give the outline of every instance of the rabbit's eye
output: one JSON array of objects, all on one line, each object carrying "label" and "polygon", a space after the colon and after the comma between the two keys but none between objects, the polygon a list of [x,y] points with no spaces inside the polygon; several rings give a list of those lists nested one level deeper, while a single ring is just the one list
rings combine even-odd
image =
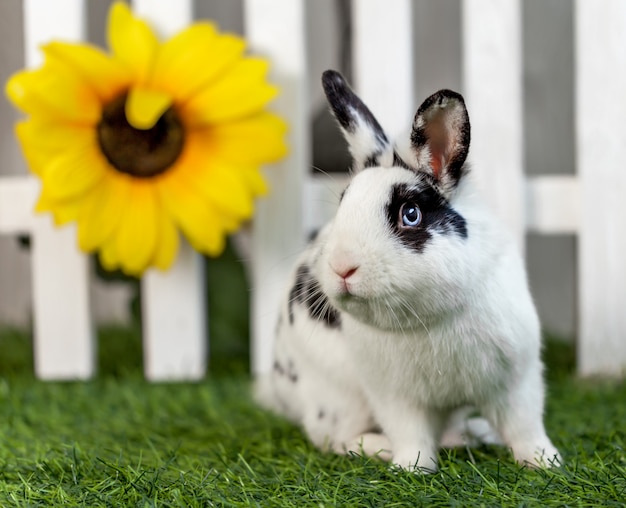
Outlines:
[{"label": "rabbit's eye", "polygon": [[419,225],[422,219],[422,214],[420,209],[415,203],[407,202],[402,205],[400,209],[399,214],[400,226],[403,227],[413,228]]}]

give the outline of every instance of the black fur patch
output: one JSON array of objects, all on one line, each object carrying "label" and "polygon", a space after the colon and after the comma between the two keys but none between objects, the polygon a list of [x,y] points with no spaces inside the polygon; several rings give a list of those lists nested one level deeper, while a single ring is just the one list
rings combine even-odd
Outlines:
[{"label": "black fur patch", "polygon": [[288,360],[288,364],[286,369],[278,360],[274,360],[273,369],[279,376],[286,376],[289,381],[293,383],[297,383],[299,378],[297,373],[295,369],[295,366],[292,360]]},{"label": "black fur patch", "polygon": [[376,167],[380,165],[379,160],[379,158],[382,153],[381,151],[377,151],[373,153],[363,162],[363,167],[366,168]]},{"label": "black fur patch", "polygon": [[412,168],[400,157],[398,153],[394,150],[393,159],[393,166],[402,167],[406,169],[413,170],[415,169],[413,168]]},{"label": "black fur patch", "polygon": [[305,305],[309,312],[310,316],[314,319],[321,321],[330,328],[335,328],[339,329],[341,326],[341,319],[339,311],[330,305],[330,303],[322,291],[318,281],[311,275],[308,265],[304,264],[297,269],[295,283],[290,292],[289,297],[288,309],[289,313],[289,321],[292,325],[294,321],[293,304],[297,303]]},{"label": "black fur patch", "polygon": [[[444,234],[454,234],[464,239],[468,237],[467,225],[465,219],[449,205],[446,199],[441,196],[433,187],[429,186],[424,188],[414,187],[404,184],[398,184],[393,187],[387,210],[388,223],[393,233],[407,246],[419,252],[424,250],[428,242],[435,233]],[[418,205],[422,214],[422,219],[420,224],[414,228],[399,228],[399,215],[401,206],[406,202],[414,203]]]},{"label": "black fur patch", "polygon": [[319,229],[315,229],[309,233],[308,238],[308,242],[311,243],[315,241],[319,233]]},{"label": "black fur patch", "polygon": [[277,374],[282,376],[283,375],[285,374],[285,370],[284,368],[278,360],[275,360],[273,365],[273,369]]}]

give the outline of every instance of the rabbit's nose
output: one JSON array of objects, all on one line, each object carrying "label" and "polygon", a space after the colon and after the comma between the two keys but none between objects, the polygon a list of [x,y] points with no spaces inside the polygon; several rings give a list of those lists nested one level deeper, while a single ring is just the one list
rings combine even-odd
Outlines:
[{"label": "rabbit's nose", "polygon": [[339,246],[332,250],[328,259],[328,263],[330,268],[339,279],[341,283],[346,283],[350,280],[355,281],[354,275],[358,272],[360,266],[358,253],[351,249],[347,249],[343,246]]},{"label": "rabbit's nose", "polygon": [[350,265],[341,267],[335,267],[331,265],[332,270],[336,273],[339,278],[339,284],[340,292],[343,293],[348,294],[352,293],[354,286],[354,279],[350,279],[357,271],[359,267],[354,265]]},{"label": "rabbit's nose", "polygon": [[331,263],[331,268],[341,279],[346,280],[355,274],[359,268],[358,264],[335,263]]},{"label": "rabbit's nose", "polygon": [[358,269],[358,267],[353,267],[351,268],[345,269],[345,270],[341,272],[337,272],[337,273],[342,279],[346,280],[354,274]]}]

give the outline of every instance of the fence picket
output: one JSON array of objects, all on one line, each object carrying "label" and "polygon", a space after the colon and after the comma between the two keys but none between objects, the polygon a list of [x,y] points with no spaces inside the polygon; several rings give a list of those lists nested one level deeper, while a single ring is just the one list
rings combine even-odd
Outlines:
[{"label": "fence picket", "polygon": [[[57,229],[52,224],[51,217],[34,217],[28,225],[32,241],[32,259],[35,371],[39,378],[49,380],[72,379],[85,379],[91,377],[95,370],[95,344],[88,291],[89,259],[78,251],[75,240],[75,230],[71,228]],[[24,21],[25,61],[27,67],[38,66],[42,60],[40,45],[52,39],[81,40],[85,34],[85,0],[63,0],[53,3],[42,0],[26,0],[23,4]],[[57,14],[60,9],[67,14],[59,18]],[[34,206],[34,200],[29,203],[31,211]]]},{"label": "fence picket", "polygon": [[246,0],[244,7],[246,36],[252,51],[271,60],[271,80],[280,87],[281,92],[273,107],[289,124],[289,155],[278,164],[272,165],[265,174],[270,186],[271,196],[257,203],[252,240],[251,306],[252,310],[252,366],[254,374],[264,374],[272,368],[273,335],[278,314],[279,304],[292,264],[304,245],[303,210],[303,190],[310,166],[309,127],[307,88],[307,76],[305,6],[304,0]]},{"label": "fence picket", "polygon": [[381,2],[377,0],[361,0],[352,3],[354,30],[353,50],[354,70],[354,85],[360,96],[372,111],[391,138],[395,139],[410,127],[415,107],[413,73],[412,4],[411,0],[394,0],[394,2]]},{"label": "fence picket", "polygon": [[519,0],[463,0],[462,8],[464,92],[472,124],[472,145],[469,157],[474,173],[488,203],[513,233],[520,247],[524,247],[524,201],[522,86],[522,70],[521,5]]},{"label": "fence picket", "polygon": [[[146,377],[151,380],[197,380],[204,376],[206,369],[208,342],[204,264],[200,255],[192,251],[188,244],[181,238],[181,247],[173,266],[166,274],[151,269],[144,274],[141,281],[142,301],[144,369]],[[168,37],[187,26],[192,20],[192,0],[133,0],[133,7],[136,14],[148,20],[162,37]]]},{"label": "fence picket", "polygon": [[577,0],[575,4],[576,110],[578,178],[584,193],[584,206],[579,234],[579,312],[578,370],[581,375],[617,375],[626,371],[626,313],[623,306],[626,301],[626,196],[626,137],[623,126],[626,110],[624,95],[626,87],[626,4],[621,0],[605,0],[593,2]]}]

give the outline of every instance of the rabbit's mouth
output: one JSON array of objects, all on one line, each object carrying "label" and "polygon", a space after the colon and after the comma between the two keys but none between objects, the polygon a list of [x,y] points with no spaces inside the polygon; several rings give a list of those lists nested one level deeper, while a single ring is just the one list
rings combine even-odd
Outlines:
[{"label": "rabbit's mouth", "polygon": [[370,297],[362,296],[345,291],[333,295],[330,299],[333,305],[341,311],[350,315],[356,320],[380,330],[404,333],[411,330],[421,330],[429,320],[410,305],[405,302],[400,304],[390,296],[374,296]]},{"label": "rabbit's mouth", "polygon": [[350,315],[356,320],[368,325],[376,328],[389,330],[398,329],[398,321],[396,317],[389,319],[389,311],[375,299],[370,298],[351,293],[346,291],[335,295],[332,299],[334,305],[343,312]]},{"label": "rabbit's mouth", "polygon": [[340,291],[334,295],[331,299],[336,307],[343,311],[353,315],[358,318],[363,314],[367,314],[369,305],[368,300],[347,290],[343,291]]}]

